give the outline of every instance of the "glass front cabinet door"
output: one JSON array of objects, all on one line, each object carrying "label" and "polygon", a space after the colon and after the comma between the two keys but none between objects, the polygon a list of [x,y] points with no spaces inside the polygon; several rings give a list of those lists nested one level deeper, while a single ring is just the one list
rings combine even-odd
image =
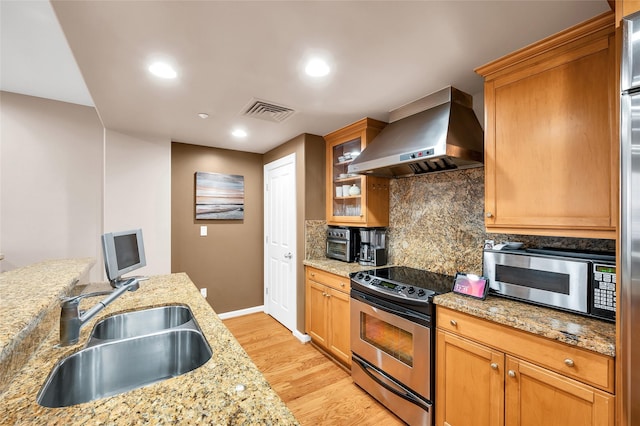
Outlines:
[{"label": "glass front cabinet door", "polygon": [[329,225],[359,226],[388,226],[389,220],[389,179],[372,176],[349,174],[348,166],[384,127],[386,123],[368,118],[366,118],[329,134],[325,136],[327,150],[326,154],[327,166],[326,218]]}]

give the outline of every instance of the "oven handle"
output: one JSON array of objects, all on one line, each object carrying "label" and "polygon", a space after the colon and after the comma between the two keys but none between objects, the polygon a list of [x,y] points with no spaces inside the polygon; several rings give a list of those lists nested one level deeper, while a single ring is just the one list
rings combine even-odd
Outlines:
[{"label": "oven handle", "polygon": [[376,302],[374,298],[369,297],[359,292],[355,292],[352,289],[351,296],[353,299],[361,301],[376,308],[387,312],[393,314],[397,315],[406,319],[412,319],[416,320],[421,324],[425,322],[430,323],[430,317],[426,316],[418,315],[410,311],[400,310],[391,307],[386,305],[382,305]]},{"label": "oven handle", "polygon": [[425,402],[423,402],[421,398],[415,394],[404,388],[401,388],[403,391],[397,389],[393,387],[386,382],[384,382],[374,375],[370,370],[374,370],[378,374],[388,381],[395,384],[395,381],[385,374],[384,372],[376,370],[372,365],[365,361],[360,359],[356,356],[352,356],[352,360],[356,362],[369,377],[378,384],[390,392],[420,407],[429,413],[432,404]]}]

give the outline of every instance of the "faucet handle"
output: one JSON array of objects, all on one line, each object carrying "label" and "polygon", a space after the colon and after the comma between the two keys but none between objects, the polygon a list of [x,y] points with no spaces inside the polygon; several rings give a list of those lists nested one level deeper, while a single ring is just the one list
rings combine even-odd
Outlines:
[{"label": "faucet handle", "polygon": [[70,306],[79,304],[80,301],[85,298],[106,295],[112,294],[112,291],[99,291],[97,292],[88,293],[84,294],[81,294],[77,296],[67,297],[63,297],[60,299],[62,306]]}]

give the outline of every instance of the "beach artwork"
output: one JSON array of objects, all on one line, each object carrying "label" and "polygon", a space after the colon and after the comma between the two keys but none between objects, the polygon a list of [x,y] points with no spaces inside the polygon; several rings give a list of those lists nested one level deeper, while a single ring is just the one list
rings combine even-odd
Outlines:
[{"label": "beach artwork", "polygon": [[204,172],[196,172],[195,179],[195,219],[222,219],[227,220],[240,219],[244,219],[244,177],[240,175],[234,175]]}]

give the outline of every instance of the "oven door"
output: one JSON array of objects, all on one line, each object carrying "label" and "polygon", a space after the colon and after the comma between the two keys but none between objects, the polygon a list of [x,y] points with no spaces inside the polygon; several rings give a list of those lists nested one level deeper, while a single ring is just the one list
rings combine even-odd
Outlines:
[{"label": "oven door", "polygon": [[427,400],[431,400],[431,329],[410,319],[402,317],[402,313],[391,313],[394,309],[387,306],[378,305],[368,297],[366,303],[357,298],[357,294],[352,291],[350,315],[351,323],[351,345],[353,353],[373,366],[407,387]]}]

